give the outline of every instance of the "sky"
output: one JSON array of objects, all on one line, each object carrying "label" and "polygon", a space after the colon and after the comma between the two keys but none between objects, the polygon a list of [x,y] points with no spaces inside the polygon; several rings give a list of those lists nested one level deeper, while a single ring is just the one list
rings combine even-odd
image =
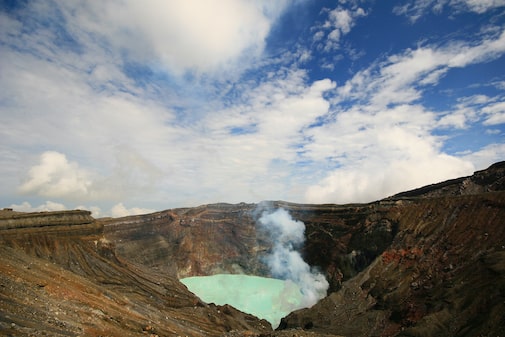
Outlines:
[{"label": "sky", "polygon": [[22,211],[90,209],[95,217],[128,215],[219,202],[237,203],[282,200],[300,203],[346,203],[375,201],[399,192],[450,179],[469,175],[505,158],[505,0],[310,1],[306,0],[191,0],[25,1],[1,0],[0,11],[0,206]]}]

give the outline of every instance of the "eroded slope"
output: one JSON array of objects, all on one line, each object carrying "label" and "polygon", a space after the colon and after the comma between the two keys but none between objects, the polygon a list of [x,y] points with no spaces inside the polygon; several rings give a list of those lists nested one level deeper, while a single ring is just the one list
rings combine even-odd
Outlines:
[{"label": "eroded slope", "polygon": [[333,293],[312,308],[292,313],[283,321],[282,328],[307,327],[314,331],[339,333],[349,336],[500,336],[505,330],[505,228],[505,191],[465,196],[432,198],[402,201],[387,215],[398,224],[398,233],[389,247],[368,267],[355,277],[345,282],[341,290]]},{"label": "eroded slope", "polygon": [[268,323],[227,306],[222,307],[205,304],[187,290],[177,279],[156,270],[137,265],[116,256],[114,247],[103,235],[101,226],[95,224],[94,233],[90,234],[88,225],[85,236],[78,231],[68,231],[67,225],[51,226],[50,233],[45,233],[38,227],[25,226],[20,230],[1,233],[0,258],[0,335],[15,336],[143,336],[147,334],[163,336],[185,335],[192,336],[219,336],[229,331],[248,331],[258,333],[272,330]]}]

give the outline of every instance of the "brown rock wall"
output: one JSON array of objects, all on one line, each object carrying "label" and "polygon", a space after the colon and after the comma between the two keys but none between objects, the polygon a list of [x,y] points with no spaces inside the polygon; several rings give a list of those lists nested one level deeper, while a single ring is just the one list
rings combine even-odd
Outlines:
[{"label": "brown rock wall", "polygon": [[505,312],[505,280],[503,272],[505,263],[505,192],[493,192],[476,195],[411,200],[391,208],[387,217],[398,223],[398,232],[391,244],[373,263],[355,277],[343,283],[342,290],[333,293],[312,308],[293,313],[284,320],[283,327],[288,328],[311,326],[314,331],[340,333],[347,336],[375,335],[380,336],[453,336],[498,335],[505,330],[505,322],[499,312]]}]

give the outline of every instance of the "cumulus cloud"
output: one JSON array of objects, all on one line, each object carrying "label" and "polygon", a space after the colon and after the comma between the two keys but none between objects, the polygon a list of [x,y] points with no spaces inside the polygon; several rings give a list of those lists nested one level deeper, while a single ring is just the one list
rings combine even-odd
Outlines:
[{"label": "cumulus cloud", "polygon": [[394,160],[385,164],[379,163],[380,157],[375,163],[363,163],[364,167],[353,167],[335,170],[318,184],[307,189],[306,201],[313,203],[323,203],[330,199],[338,203],[369,202],[380,199],[393,194],[433,183],[471,174],[474,170],[474,165],[467,161],[447,155],[435,153],[427,157],[413,155],[412,159]]},{"label": "cumulus cloud", "polygon": [[153,191],[155,183],[159,181],[161,174],[160,170],[133,149],[126,146],[118,146],[110,153],[115,156],[109,158],[112,165],[110,174],[105,176],[81,166],[76,161],[69,161],[65,154],[54,151],[46,151],[40,155],[39,162],[29,169],[25,180],[18,189],[22,195],[36,195],[44,197],[59,198],[82,202],[94,200],[114,200],[136,196],[143,196]]},{"label": "cumulus cloud", "polygon": [[68,161],[65,155],[61,153],[53,151],[49,151],[43,153],[40,157],[40,162],[29,170],[28,175],[28,180],[21,185],[19,189],[21,193],[27,194],[32,193],[47,197],[64,197],[73,198],[76,196],[88,194],[88,189],[91,183],[90,174],[85,170],[79,167],[78,163]]},{"label": "cumulus cloud", "polygon": [[80,206],[76,206],[75,209],[86,210],[90,211],[93,214],[91,214],[94,218],[98,218],[104,216],[110,215],[110,213],[108,214],[103,214],[103,213],[100,207],[96,206],[90,206],[78,205]]},{"label": "cumulus cloud", "polygon": [[351,110],[339,113],[334,122],[311,130],[310,133],[315,142],[306,146],[307,155],[312,155],[314,159],[322,160],[329,155],[329,163],[338,166],[319,182],[307,189],[305,201],[318,203],[327,200],[334,200],[338,203],[359,202],[369,202],[408,189],[428,184],[435,179],[439,181],[471,173],[474,167],[466,161],[440,153],[441,140],[430,134],[436,119],[436,114],[417,105],[402,105],[394,108],[375,111],[369,111],[356,107]]},{"label": "cumulus cloud", "polygon": [[350,8],[346,8],[339,6],[328,12],[328,17],[324,24],[317,28],[313,38],[316,41],[322,41],[324,36],[326,36],[323,47],[325,51],[330,51],[340,49],[340,41],[343,36],[349,33],[355,24],[357,19],[361,17],[366,16],[366,12],[360,7],[354,5]]}]

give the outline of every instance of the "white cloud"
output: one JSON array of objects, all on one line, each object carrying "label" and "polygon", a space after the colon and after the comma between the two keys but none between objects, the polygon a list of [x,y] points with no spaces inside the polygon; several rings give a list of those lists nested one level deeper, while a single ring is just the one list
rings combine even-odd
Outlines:
[{"label": "white cloud", "polygon": [[[233,63],[242,57],[242,53],[257,56],[271,24],[281,13],[287,2],[273,2],[219,1],[211,8],[200,8],[193,2],[154,2],[152,7],[128,1],[119,9],[119,2],[97,3],[59,3],[66,21],[68,31],[82,48],[82,54],[75,54],[56,45],[57,31],[34,31],[29,35],[12,28],[8,35],[17,37],[10,40],[13,45],[21,43],[32,49],[33,53],[23,53],[17,48],[4,48],[0,83],[7,89],[0,95],[4,102],[12,102],[0,128],[4,142],[27,148],[41,144],[62,154],[76,153],[80,172],[86,172],[86,182],[77,193],[62,192],[63,179],[39,182],[41,175],[29,176],[21,189],[25,193],[53,196],[67,195],[81,202],[119,198],[143,198],[147,202],[211,202],[215,193],[223,188],[222,199],[229,200],[230,190],[240,187],[244,192],[239,196],[251,200],[251,194],[266,196],[264,191],[258,192],[241,182],[242,172],[252,171],[246,175],[248,184],[266,171],[272,158],[265,159],[252,147],[257,143],[266,148],[270,147],[267,136],[268,121],[277,118],[278,127],[283,113],[293,109],[292,129],[277,127],[296,142],[296,128],[326,112],[327,104],[322,98],[314,97],[315,107],[311,107],[312,93],[306,92],[307,98],[298,98],[289,90],[306,90],[302,79],[292,87],[281,88],[273,111],[258,118],[247,105],[238,107],[250,110],[246,117],[261,125],[263,136],[258,140],[251,136],[229,137],[226,129],[215,129],[206,121],[223,120],[218,115],[223,103],[209,100],[202,84],[192,82],[187,86],[176,77],[174,87],[162,90],[150,83],[141,88],[123,73],[124,60],[118,55],[124,50],[137,49],[152,54],[160,68],[194,69],[211,72],[223,65],[228,67],[224,74],[235,71]],[[37,4],[41,17],[52,11],[47,4]],[[319,111],[305,116],[300,107]],[[184,114],[176,113],[165,105],[180,107]],[[137,48],[140,40],[150,44],[147,49]],[[132,54],[133,60],[142,61],[143,56]],[[208,32],[215,41],[206,41],[204,37]],[[254,111],[264,108],[258,100]],[[172,92],[172,88],[180,88],[182,95]],[[125,34],[130,30],[132,34],[127,42]],[[175,34],[173,42],[165,34]],[[289,86],[294,82],[290,80],[281,82]],[[276,142],[282,147],[282,137]],[[214,35],[225,29],[222,36]],[[228,126],[217,124],[216,128]],[[251,156],[245,159],[244,152]],[[285,94],[292,97],[282,99]]]},{"label": "white cloud", "polygon": [[87,210],[91,212],[92,213],[91,215],[96,219],[103,216],[106,216],[106,214],[104,215],[100,207],[96,206],[91,206],[79,205],[75,207],[74,208],[74,209],[85,210]]},{"label": "white cloud", "polygon": [[485,125],[491,125],[504,124],[505,122],[505,103],[503,100],[502,102],[498,102],[487,106],[482,109],[482,113],[487,114],[486,118],[483,123]]},{"label": "white cloud", "polygon": [[390,104],[402,104],[415,101],[421,97],[423,87],[436,84],[443,75],[452,68],[461,68],[475,63],[491,61],[504,53],[505,49],[505,30],[497,36],[493,36],[483,40],[478,45],[472,45],[462,42],[457,42],[441,47],[420,47],[414,50],[408,50],[403,53],[390,56],[386,61],[359,72],[342,86],[338,88],[338,99],[368,100],[375,106],[385,107]]},{"label": "white cloud", "polygon": [[64,197],[73,198],[79,195],[87,194],[91,182],[89,173],[81,168],[76,162],[69,162],[64,154],[52,151],[48,151],[43,153],[40,157],[40,163],[32,167],[28,173],[28,180],[21,185],[20,192],[25,194],[32,193],[47,197]]},{"label": "white cloud", "polygon": [[[380,63],[359,72],[343,85],[336,88],[336,95],[333,99],[335,117],[323,125],[306,131],[312,142],[305,145],[305,156],[319,163],[324,162],[334,169],[321,172],[320,180],[307,189],[305,201],[318,203],[332,200],[337,203],[370,201],[435,181],[441,181],[472,173],[475,167],[471,161],[444,154],[442,150],[442,139],[433,135],[434,129],[442,127],[455,127],[464,128],[470,121],[474,122],[479,116],[474,106],[490,103],[491,99],[485,96],[475,96],[460,104],[455,111],[441,115],[426,109],[417,102],[422,96],[424,88],[437,84],[441,76],[455,67],[461,67],[495,58],[504,52],[504,33],[484,39],[478,44],[471,45],[461,42],[439,47],[422,47],[389,57],[386,62]],[[484,108],[483,113],[492,114],[500,123],[501,105]],[[494,120],[488,119],[485,123],[491,124]],[[347,105],[351,108],[341,108]]]},{"label": "white cloud", "polygon": [[438,120],[437,125],[440,128],[449,128],[453,127],[456,128],[463,129],[467,128],[470,124],[476,122],[478,119],[479,112],[483,105],[487,104],[493,101],[493,99],[485,95],[474,95],[469,97],[462,97],[458,99],[458,102],[453,110],[444,115]]},{"label": "white cloud", "polygon": [[[64,159],[60,164],[42,163],[35,166],[20,190],[48,197],[68,197],[83,203],[93,200],[128,200],[138,205],[147,204],[183,206],[219,201],[236,202],[277,198],[304,202],[304,186],[311,186],[305,195],[308,201],[322,200],[338,202],[352,196],[363,200],[417,186],[428,179],[427,174],[418,180],[406,179],[397,184],[386,179],[372,176],[379,169],[400,176],[397,167],[412,165],[417,166],[430,161],[447,164],[449,168],[431,173],[430,178],[440,180],[457,171],[451,165],[464,166],[466,175],[469,166],[447,158],[440,152],[441,140],[430,134],[434,127],[463,127],[472,115],[447,115],[439,119],[436,114],[415,103],[426,86],[435,85],[440,77],[453,66],[448,65],[457,56],[465,54],[456,64],[462,66],[496,57],[501,50],[502,35],[498,38],[487,38],[478,45],[454,44],[458,48],[440,47],[422,47],[392,56],[385,62],[360,72],[338,88],[329,79],[307,84],[307,74],[301,70],[281,70],[273,72],[258,84],[243,84],[242,96],[229,108],[207,106],[205,114],[187,124],[179,122],[174,112],[149,99],[142,99],[132,93],[108,91],[98,95],[77,77],[80,73],[64,67],[46,66],[26,56],[17,59],[19,69],[12,67],[6,71],[19,82],[9,88],[10,97],[19,97],[25,90],[29,90],[31,99],[20,101],[22,107],[7,116],[1,129],[9,143],[26,144],[43,143],[57,150]],[[62,153],[73,153],[79,148],[79,164],[69,162]],[[21,60],[32,67],[32,71],[23,73]],[[342,109],[340,103],[355,102],[352,109]],[[361,183],[340,185],[335,182],[344,179]],[[336,94],[330,103],[324,94],[333,90]],[[319,118],[324,118],[325,123],[318,127],[311,127]],[[337,189],[343,197],[335,199]],[[378,168],[366,170],[367,164]]]},{"label": "white cloud", "polygon": [[352,23],[352,19],[350,11],[342,9],[337,8],[329,12],[329,21],[327,24],[329,27],[337,29],[344,34],[350,33]]},{"label": "white cloud", "polygon": [[475,168],[470,162],[446,155],[433,153],[418,155],[411,153],[412,158],[403,160],[391,159],[384,150],[383,157],[376,160],[368,161],[365,167],[350,167],[336,170],[323,179],[320,183],[309,188],[306,195],[306,201],[312,203],[322,203],[332,200],[337,203],[369,202],[404,191],[436,182],[472,174]]},{"label": "white cloud", "polygon": [[154,212],[156,211],[154,209],[137,207],[126,208],[122,202],[115,204],[110,210],[103,212],[101,208],[97,206],[90,206],[80,205],[72,208],[68,208],[64,204],[52,201],[47,201],[44,203],[34,207],[30,202],[25,201],[19,204],[12,204],[8,207],[13,209],[14,211],[23,212],[35,212],[58,211],[73,209],[88,210],[92,212],[92,215],[95,219],[101,217],[105,216],[120,217],[132,215],[146,214]]},{"label": "white cloud", "polygon": [[172,1],[152,0],[147,2],[125,1],[91,2],[85,1],[60,3],[66,19],[76,31],[84,28],[87,34],[94,34],[116,49],[126,51],[135,61],[156,64],[173,72],[183,72],[188,70],[200,72],[214,71],[230,62],[258,57],[263,51],[265,40],[274,21],[287,6],[288,1],[264,1],[226,0],[213,1],[181,0]]},{"label": "white cloud", "polygon": [[452,15],[470,11],[481,14],[493,9],[503,7],[505,6],[505,1],[501,0],[413,0],[411,1],[406,1],[404,5],[399,5],[394,8],[393,12],[398,15],[404,15],[408,17],[413,24],[429,11],[439,14],[448,6]]},{"label": "white cloud", "polygon": [[501,133],[503,132],[499,129],[486,129],[486,134],[492,135],[496,135]]},{"label": "white cloud", "polygon": [[[139,210],[194,205],[211,202],[251,202],[274,198],[301,202],[318,200],[329,202],[369,200],[463,172],[468,175],[470,156],[461,161],[443,153],[443,139],[433,135],[436,129],[466,128],[476,121],[494,125],[501,120],[497,97],[473,96],[442,112],[421,106],[425,89],[436,86],[451,70],[495,59],[505,52],[505,33],[489,30],[467,42],[434,45],[426,43],[417,48],[401,51],[358,72],[348,81],[337,84],[328,78],[310,82],[312,62],[335,70],[336,59],[318,59],[320,50],[298,47],[273,59],[263,58],[265,38],[289,2],[218,1],[212,2],[181,1],[113,2],[29,2],[24,13],[26,19],[1,13],[0,95],[2,122],[0,126],[0,182],[7,196],[22,192],[31,203],[36,197],[85,205],[101,205],[92,212],[101,215],[112,214],[111,204],[116,215],[134,214]],[[366,13],[356,2],[340,2],[339,7],[323,12],[329,19],[315,27],[313,44],[338,48],[342,40]],[[245,69],[255,70],[242,81],[236,80]],[[426,169],[429,162],[435,163],[436,170]],[[398,181],[389,180],[386,173],[398,177]],[[34,164],[33,157],[41,154],[40,162]],[[408,176],[420,174],[418,180]]]},{"label": "white cloud", "polygon": [[475,166],[483,169],[488,167],[492,164],[499,161],[503,161],[505,157],[505,144],[489,144],[484,147],[478,151],[473,152],[462,155],[462,159],[470,162],[474,163]]},{"label": "white cloud", "polygon": [[111,212],[112,217],[121,217],[133,215],[146,214],[151,213],[156,211],[152,209],[151,209],[135,207],[129,208],[129,209],[124,206],[123,203],[118,203],[112,207]]},{"label": "white cloud", "polygon": [[304,83],[305,73],[300,71],[290,71],[272,75],[275,77],[246,92],[242,104],[235,105],[231,108],[210,113],[202,120],[199,134],[192,134],[192,141],[184,150],[186,159],[178,161],[183,165],[179,169],[180,175],[175,184],[180,185],[179,189],[188,193],[200,190],[198,197],[205,197],[207,192],[219,200],[225,200],[231,202],[268,200],[273,194],[286,199],[291,197],[286,190],[290,184],[292,170],[297,160],[297,149],[305,140],[303,130],[328,112],[329,104],[323,97],[323,93],[333,88],[334,84],[328,80],[323,80],[308,86]]},{"label": "white cloud", "polygon": [[492,125],[496,125],[505,123],[505,102],[503,102],[503,97],[499,96],[491,97],[484,95],[474,95],[467,97],[462,97],[458,99],[459,103],[455,107],[455,109],[444,116],[437,123],[439,127],[448,127],[465,128],[481,119],[482,124],[486,126]]},{"label": "white cloud", "polygon": [[[334,82],[323,80],[307,85],[305,72],[301,71],[280,71],[267,80],[244,91],[243,102],[228,109],[206,111],[206,115],[189,125],[180,124],[173,120],[172,114],[147,101],[125,94],[108,97],[94,96],[86,90],[77,93],[67,92],[66,89],[79,87],[80,82],[62,88],[63,95],[54,100],[58,102],[79,102],[71,115],[50,107],[45,116],[60,123],[56,127],[42,123],[32,127],[29,120],[39,121],[36,106],[29,110],[25,130],[4,125],[4,131],[9,142],[26,142],[44,138],[47,145],[59,150],[43,154],[39,164],[34,165],[20,190],[25,193],[51,197],[67,197],[81,203],[116,200],[127,200],[137,205],[148,204],[185,206],[218,201],[239,202],[267,199],[274,194],[286,199],[291,197],[290,192],[284,192],[290,183],[290,173],[296,160],[298,146],[305,141],[302,130],[328,112],[329,104],[322,94],[334,87]],[[44,86],[59,95],[59,83],[46,82]],[[68,161],[65,153],[76,153],[79,163]],[[22,125],[14,113],[8,124]],[[42,100],[34,89],[34,101]],[[244,133],[232,131],[241,129],[250,130]],[[23,136],[31,132],[31,140]]]},{"label": "white cloud", "polygon": [[501,0],[452,0],[450,5],[456,6],[460,5],[465,6],[471,11],[481,14],[486,12],[492,9],[496,8],[505,7],[505,1]]},{"label": "white cloud", "polygon": [[306,155],[317,161],[326,161],[337,168],[328,171],[319,182],[308,188],[305,201],[318,203],[330,200],[339,203],[372,201],[405,190],[421,186],[435,180],[440,181],[471,173],[474,167],[468,162],[440,152],[441,141],[430,134],[436,118],[434,113],[424,110],[421,106],[403,105],[394,108],[373,112],[355,109],[339,112],[334,122],[311,130],[310,134],[314,142],[306,146]]},{"label": "white cloud", "polygon": [[159,182],[163,173],[149,161],[133,149],[126,146],[118,146],[109,153],[114,156],[110,158],[111,172],[106,175],[100,175],[89,168],[83,168],[76,162],[68,161],[66,155],[55,151],[48,151],[41,154],[39,163],[31,167],[27,173],[26,179],[19,188],[19,192],[25,195],[35,195],[53,198],[64,198],[77,201],[106,200],[121,198],[141,197],[153,192],[155,184]]},{"label": "white cloud", "polygon": [[393,8],[393,12],[398,15],[403,15],[408,16],[411,22],[415,22],[425,13],[430,10],[436,13],[440,13],[443,9],[445,5],[450,1],[448,0],[417,0],[415,1],[408,1],[403,5],[399,5]]},{"label": "white cloud", "polygon": [[468,122],[475,114],[474,110],[470,108],[461,108],[445,115],[438,120],[437,125],[440,128],[452,128],[450,127],[463,129],[468,126]]},{"label": "white cloud", "polygon": [[492,83],[492,85],[499,89],[504,90],[505,90],[505,81],[496,81]]},{"label": "white cloud", "polygon": [[324,24],[319,27],[315,27],[316,31],[313,37],[314,41],[321,41],[326,34],[326,39],[324,42],[324,50],[328,52],[334,50],[340,49],[340,41],[343,36],[349,33],[355,24],[357,19],[367,15],[363,9],[353,4],[350,8],[346,8],[339,6],[328,12],[328,17]]},{"label": "white cloud", "polygon": [[20,204],[13,204],[8,207],[12,208],[14,211],[23,212],[32,212],[53,211],[57,211],[66,210],[67,208],[63,204],[55,202],[49,201],[47,201],[43,204],[37,206],[33,206],[28,202],[25,201]]}]

